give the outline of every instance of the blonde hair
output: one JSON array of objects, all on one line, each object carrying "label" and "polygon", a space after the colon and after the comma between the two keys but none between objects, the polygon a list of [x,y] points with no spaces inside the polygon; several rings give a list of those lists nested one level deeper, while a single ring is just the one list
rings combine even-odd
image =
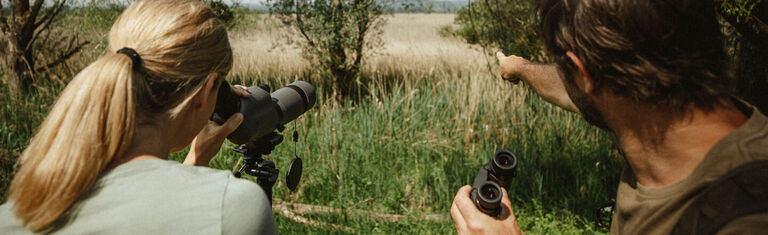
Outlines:
[{"label": "blonde hair", "polygon": [[[150,122],[159,118],[174,118],[213,73],[226,74],[232,66],[232,54],[225,27],[215,16],[212,10],[197,0],[139,0],[127,8],[118,18],[111,29],[106,53],[79,73],[64,90],[20,159],[21,165],[11,185],[9,198],[13,203],[13,211],[29,230],[38,231],[47,227],[64,215],[73,204],[90,189],[113,160],[122,155],[131,142],[135,128],[144,121]],[[139,54],[141,63],[135,68],[131,57],[115,52],[124,47],[132,48]]]}]

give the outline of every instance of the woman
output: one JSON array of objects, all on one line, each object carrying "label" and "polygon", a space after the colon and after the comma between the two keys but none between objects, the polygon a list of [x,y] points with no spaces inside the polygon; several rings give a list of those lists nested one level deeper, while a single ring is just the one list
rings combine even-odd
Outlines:
[{"label": "woman", "polygon": [[204,4],[194,0],[138,0],[126,9],[114,24],[109,34],[109,45],[105,54],[78,74],[63,92],[20,159],[21,165],[11,185],[8,202],[0,207],[0,234],[39,233],[94,234],[220,234],[266,234],[278,233],[270,205],[260,187],[254,183],[234,178],[229,172],[185,165],[167,160],[169,153],[181,150],[192,142],[193,147],[184,164],[206,165],[218,150],[225,137],[239,125],[243,115],[236,114],[221,127],[208,121],[214,109],[218,87],[232,66],[232,54],[225,27]]}]

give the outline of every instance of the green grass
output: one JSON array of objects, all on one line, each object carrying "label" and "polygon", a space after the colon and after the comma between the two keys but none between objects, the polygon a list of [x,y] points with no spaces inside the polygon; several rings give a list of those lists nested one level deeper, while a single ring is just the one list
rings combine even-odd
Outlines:
[{"label": "green grass", "polygon": [[[371,94],[355,103],[337,106],[327,100],[297,120],[297,127],[301,137],[296,152],[304,161],[304,176],[297,192],[289,192],[281,181],[275,188],[274,197],[285,201],[341,208],[354,208],[380,213],[409,215],[415,218],[428,214],[440,214],[448,218],[451,203],[457,189],[471,181],[478,168],[489,160],[495,150],[505,148],[517,154],[521,161],[518,175],[512,183],[510,193],[524,230],[533,233],[588,233],[605,231],[595,226],[595,209],[611,201],[614,196],[621,164],[608,135],[591,127],[576,116],[549,105],[522,88],[504,87],[522,95],[524,103],[498,111],[490,108],[498,99],[481,99],[469,120],[460,118],[471,101],[465,97],[457,97],[462,91],[463,82],[435,83],[424,80],[420,83],[404,85],[393,84],[387,94]],[[357,231],[392,233],[445,233],[453,230],[452,222],[437,223],[411,220],[395,223],[373,221],[360,218],[337,218],[332,216],[317,218],[322,222],[346,225]],[[279,145],[269,158],[284,170],[293,156],[293,143],[287,142]],[[227,146],[212,163],[213,168],[233,169],[239,156]],[[281,229],[288,231],[317,232],[319,228],[308,228],[280,217]],[[488,83],[494,78],[475,78]],[[288,125],[287,135],[294,130],[293,125]],[[420,88],[411,91],[406,86]],[[457,77],[445,79],[461,81]],[[368,89],[377,90],[374,84]]]},{"label": "green grass", "polygon": [[[478,168],[488,160],[496,149],[507,148],[520,157],[519,173],[511,185],[510,194],[523,230],[532,233],[583,233],[606,232],[594,225],[593,211],[613,198],[621,165],[609,136],[589,126],[578,117],[555,108],[519,87],[503,87],[523,94],[523,103],[500,112],[489,108],[493,99],[481,99],[469,120],[459,118],[471,101],[468,97],[460,97],[464,84],[456,77],[457,82],[432,83],[426,80],[407,86],[420,88],[412,91],[402,84],[395,84],[384,94],[369,94],[354,104],[339,105],[324,99],[312,110],[298,119],[296,126],[301,136],[297,153],[304,161],[304,173],[298,192],[290,192],[284,185],[284,171],[293,156],[293,142],[285,141],[267,158],[274,161],[281,170],[280,181],[274,188],[274,197],[283,201],[392,214],[401,214],[416,218],[428,214],[440,214],[449,219],[449,208],[456,190],[471,181]],[[2,101],[2,148],[21,151],[44,116],[58,89],[49,92],[39,92],[12,103],[5,95]],[[351,216],[319,214],[307,217],[322,222],[346,226],[358,232],[391,233],[422,233],[441,234],[453,231],[452,221],[432,222],[409,219],[393,223]],[[239,154],[231,150],[232,144],[228,142],[211,164],[213,168],[232,170],[238,162]],[[333,232],[328,227],[308,227],[278,215],[281,230],[286,233]],[[295,127],[289,124],[285,132],[289,137]],[[182,160],[183,152],[172,155],[171,159]]]},{"label": "green grass", "polygon": [[[344,226],[358,233],[412,234],[440,234],[455,233],[449,214],[450,205],[458,188],[471,182],[478,168],[489,160],[496,149],[504,148],[516,153],[520,160],[518,175],[511,184],[510,195],[522,229],[531,234],[590,234],[608,232],[595,225],[595,210],[614,199],[622,163],[609,135],[590,126],[577,116],[550,105],[523,87],[507,84],[489,74],[454,72],[437,73],[432,77],[403,77],[397,74],[379,74],[374,71],[365,73],[359,95],[352,101],[341,104],[331,101],[329,84],[309,72],[275,78],[264,78],[249,74],[232,74],[229,79],[235,84],[269,83],[276,88],[301,78],[318,85],[319,97],[317,106],[289,125],[284,133],[288,136],[296,129],[300,135],[296,154],[304,159],[304,172],[298,191],[292,193],[284,186],[284,173],[289,161],[293,158],[293,144],[288,137],[268,158],[281,169],[280,182],[274,187],[274,197],[283,201],[386,214],[406,215],[408,219],[390,222],[354,215],[321,213],[306,215],[309,220]],[[0,201],[4,201],[14,160],[25,147],[65,83],[41,82],[33,93],[18,99],[11,99],[6,92],[0,93],[0,171]],[[279,229],[286,234],[325,233],[345,233],[326,226],[316,227],[298,223],[276,212]],[[230,149],[235,146],[227,142],[220,153],[211,163],[211,167],[230,170],[237,167],[239,155]],[[93,32],[94,46],[72,65],[76,71],[98,55],[103,48],[103,29]],[[115,14],[83,11],[84,19],[99,18],[88,16],[94,14],[107,19]],[[436,222],[416,219],[433,214],[442,215],[446,220]],[[171,155],[172,160],[181,160],[186,152]]]}]

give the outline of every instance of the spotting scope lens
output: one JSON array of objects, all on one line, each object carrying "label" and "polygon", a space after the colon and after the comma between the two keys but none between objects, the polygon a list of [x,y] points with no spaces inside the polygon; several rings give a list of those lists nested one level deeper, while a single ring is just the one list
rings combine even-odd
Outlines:
[{"label": "spotting scope lens", "polygon": [[219,89],[216,106],[213,114],[210,120],[222,124],[232,115],[237,112],[243,113],[244,117],[243,121],[239,127],[231,134],[227,138],[232,142],[236,144],[243,144],[249,141],[268,135],[277,129],[282,131],[282,125],[287,123],[295,119],[314,106],[316,99],[315,88],[309,83],[302,81],[296,81],[270,94],[269,87],[265,86],[252,86],[247,89],[251,96],[247,98],[238,96],[234,92],[228,82],[223,81]]}]

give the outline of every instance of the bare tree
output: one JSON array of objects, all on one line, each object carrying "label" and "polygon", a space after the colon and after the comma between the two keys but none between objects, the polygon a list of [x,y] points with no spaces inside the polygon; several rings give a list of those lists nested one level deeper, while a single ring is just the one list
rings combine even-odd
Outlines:
[{"label": "bare tree", "polygon": [[[51,38],[51,26],[64,8],[67,0],[58,0],[46,7],[45,0],[9,0],[10,6],[10,11],[6,10],[2,0],[0,0],[0,30],[3,38],[7,43],[7,50],[6,59],[9,72],[4,78],[9,87],[11,93],[18,95],[24,94],[30,90],[34,81],[36,72],[46,70],[61,64],[81,50],[89,41],[77,42],[76,36]],[[52,61],[42,66],[37,66],[35,62],[36,56],[35,51],[37,43],[44,43],[57,38],[62,47],[56,55],[49,55]]]}]

